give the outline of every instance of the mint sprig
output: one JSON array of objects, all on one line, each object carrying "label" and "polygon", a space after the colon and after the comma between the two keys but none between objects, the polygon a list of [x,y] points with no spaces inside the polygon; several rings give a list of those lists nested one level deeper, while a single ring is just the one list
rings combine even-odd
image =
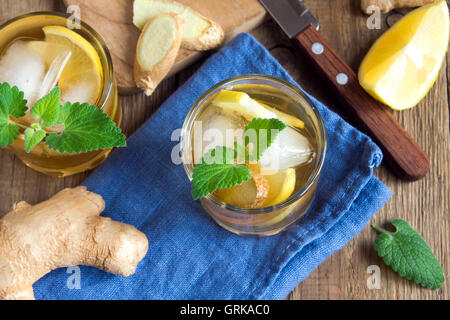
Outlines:
[{"label": "mint sprig", "polygon": [[[194,200],[204,197],[219,189],[230,188],[240,184],[252,178],[250,171],[246,165],[239,163],[241,161],[245,163],[250,161],[259,160],[262,155],[270,146],[276,138],[280,131],[287,127],[286,125],[278,119],[264,119],[256,118],[249,122],[244,130],[243,136],[244,146],[234,142],[234,149],[219,146],[207,152],[202,158],[200,164],[196,165],[193,170],[192,191],[192,196]],[[251,153],[248,151],[250,144],[253,148]]]},{"label": "mint sprig", "polygon": [[[46,145],[50,148],[57,151],[70,154],[126,146],[126,137],[106,113],[94,106],[86,103],[67,103],[63,106],[60,105],[60,88],[56,87],[47,95],[38,100],[31,109],[30,113],[37,122],[27,126],[16,121],[26,114],[27,108],[23,93],[16,87],[12,87],[7,83],[1,83],[0,88],[0,147],[5,148],[16,140],[20,132],[20,128],[24,128],[25,146],[26,152],[30,152],[36,145],[45,140]],[[59,133],[51,132],[47,129],[57,124],[63,125],[64,129]]]},{"label": "mint sprig", "polygon": [[396,219],[391,223],[396,227],[396,232],[390,232],[375,225],[371,226],[380,233],[375,242],[375,249],[380,257],[382,257],[385,263],[401,276],[427,287],[434,289],[439,289],[444,281],[444,275],[442,267],[425,241],[418,232],[413,229],[406,221],[400,219]]}]

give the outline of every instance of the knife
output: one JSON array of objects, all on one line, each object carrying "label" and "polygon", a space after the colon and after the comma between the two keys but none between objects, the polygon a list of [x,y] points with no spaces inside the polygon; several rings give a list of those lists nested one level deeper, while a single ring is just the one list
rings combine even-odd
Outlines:
[{"label": "knife", "polygon": [[412,181],[417,180],[425,176],[429,170],[430,166],[428,157],[407,132],[394,118],[387,107],[374,99],[360,86],[356,74],[344,60],[327,42],[319,32],[319,23],[304,4],[298,0],[260,0],[261,3],[285,33],[331,86],[357,126],[363,125],[363,129],[380,147],[383,151],[385,161],[398,177]]}]

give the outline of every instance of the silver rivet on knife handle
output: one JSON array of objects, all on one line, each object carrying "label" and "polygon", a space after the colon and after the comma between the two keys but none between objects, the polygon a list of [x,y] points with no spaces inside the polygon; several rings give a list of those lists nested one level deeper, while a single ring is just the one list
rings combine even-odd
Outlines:
[{"label": "silver rivet on knife handle", "polygon": [[321,55],[324,51],[324,47],[321,43],[317,42],[313,44],[311,49],[313,53],[317,55]]},{"label": "silver rivet on knife handle", "polygon": [[340,85],[345,85],[347,84],[349,79],[347,74],[343,73],[339,73],[336,77],[336,82]]}]

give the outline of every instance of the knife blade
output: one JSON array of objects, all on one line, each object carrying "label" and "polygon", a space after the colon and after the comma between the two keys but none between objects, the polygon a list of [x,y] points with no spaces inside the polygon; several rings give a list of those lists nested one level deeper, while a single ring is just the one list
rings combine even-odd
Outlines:
[{"label": "knife blade", "polygon": [[392,115],[387,107],[374,99],[361,87],[354,71],[337,52],[333,49],[319,32],[319,23],[304,4],[298,0],[259,0],[263,6],[294,44],[308,59],[332,88],[355,125],[359,128],[363,125],[363,130],[377,143],[384,153],[384,161],[399,178],[412,181],[420,179],[428,173],[430,165],[428,156],[417,144],[414,140]]},{"label": "knife blade", "polygon": [[313,25],[317,30],[320,27],[319,23],[306,6],[301,2],[297,0],[288,0],[286,1],[261,1],[262,4],[272,17],[278,24],[288,37],[292,38],[311,25]]}]

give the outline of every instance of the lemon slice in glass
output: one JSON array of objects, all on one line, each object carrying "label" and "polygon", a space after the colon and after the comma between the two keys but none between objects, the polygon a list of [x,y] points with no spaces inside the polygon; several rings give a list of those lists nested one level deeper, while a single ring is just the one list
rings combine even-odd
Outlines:
[{"label": "lemon slice in glass", "polygon": [[295,189],[296,181],[296,171],[292,167],[287,169],[271,175],[265,175],[269,185],[269,192],[266,200],[263,205],[265,207],[273,206],[282,202],[286,200],[291,196]]},{"label": "lemon slice in glass", "polygon": [[434,83],[437,77],[448,47],[449,37],[449,13],[446,1],[442,1],[427,5],[412,11],[400,20],[376,41],[364,59],[360,67],[358,76],[361,86],[376,99],[397,110],[407,109],[416,105],[428,92]]},{"label": "lemon slice in glass", "polygon": [[65,91],[70,96],[77,96],[73,91],[82,91],[88,101],[69,101],[72,102],[87,102],[94,104],[101,93],[102,88],[103,70],[101,62],[96,50],[89,42],[80,35],[73,31],[65,27],[59,26],[48,26],[43,28],[46,42],[56,44],[62,47],[66,50],[70,50],[72,54],[59,79],[58,85],[61,87],[62,99]]},{"label": "lemon slice in glass", "polygon": [[217,93],[212,103],[226,111],[235,113],[243,116],[246,120],[250,121],[255,118],[264,118],[268,119],[272,118],[276,118],[284,122],[286,125],[299,128],[304,128],[304,122],[290,115],[252,99],[248,94],[238,91],[226,90],[222,90]]},{"label": "lemon slice in glass", "polygon": [[222,90],[217,93],[213,101],[213,104],[227,111],[236,113],[241,115],[248,120],[248,119],[259,118],[276,118],[276,114],[272,111],[268,110],[263,106],[253,99],[247,94],[243,92],[237,91],[226,90]]}]

